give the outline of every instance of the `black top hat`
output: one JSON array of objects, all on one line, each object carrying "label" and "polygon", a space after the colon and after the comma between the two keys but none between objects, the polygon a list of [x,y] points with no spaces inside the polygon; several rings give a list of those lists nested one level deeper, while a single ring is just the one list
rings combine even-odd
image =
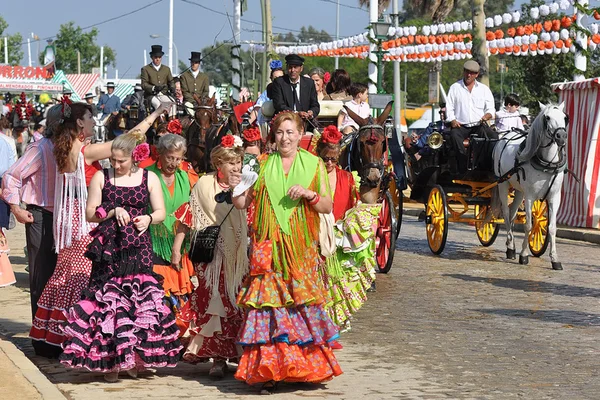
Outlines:
[{"label": "black top hat", "polygon": [[164,55],[164,52],[162,50],[162,46],[160,45],[152,45],[151,48],[150,56],[160,56]]},{"label": "black top hat", "polygon": [[112,82],[108,82],[106,86],[108,90],[108,88],[115,88],[115,84]]},{"label": "black top hat", "polygon": [[192,51],[191,54],[191,58],[189,60],[192,62],[200,62],[201,60],[201,52],[196,52]]},{"label": "black top hat", "polygon": [[296,54],[290,54],[285,57],[285,60],[287,65],[296,66],[300,66],[304,64],[304,58]]}]

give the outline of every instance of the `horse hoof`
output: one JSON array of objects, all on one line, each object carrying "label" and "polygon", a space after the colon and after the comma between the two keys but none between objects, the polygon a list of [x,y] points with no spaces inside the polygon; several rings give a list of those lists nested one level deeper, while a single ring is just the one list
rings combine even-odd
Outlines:
[{"label": "horse hoof", "polygon": [[524,265],[528,265],[529,261],[529,257],[528,256],[524,256],[520,255],[519,258],[519,264]]},{"label": "horse hoof", "polygon": [[507,249],[506,254],[507,259],[513,260],[516,259],[516,250],[514,249]]},{"label": "horse hoof", "polygon": [[560,262],[551,262],[553,271],[554,270],[563,270],[562,263]]}]

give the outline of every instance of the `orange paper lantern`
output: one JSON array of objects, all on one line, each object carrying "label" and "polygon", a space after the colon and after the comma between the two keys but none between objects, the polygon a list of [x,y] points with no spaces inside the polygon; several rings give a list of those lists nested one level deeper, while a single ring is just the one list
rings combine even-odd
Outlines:
[{"label": "orange paper lantern", "polygon": [[525,33],[525,28],[522,26],[518,26],[516,29],[516,34],[520,36],[523,36]]},{"label": "orange paper lantern", "polygon": [[600,34],[593,34],[591,40],[596,44],[600,44]]},{"label": "orange paper lantern", "polygon": [[552,29],[555,31],[559,31],[561,27],[561,23],[560,20],[556,19],[558,20],[553,20],[552,25]]},{"label": "orange paper lantern", "polygon": [[560,39],[556,41],[555,46],[560,49],[564,47],[564,43],[562,39]]},{"label": "orange paper lantern", "polygon": [[552,30],[552,21],[544,21],[543,26],[543,27],[546,32],[548,32]]},{"label": "orange paper lantern", "polygon": [[514,37],[516,33],[516,29],[513,27],[509,28],[508,27],[507,33],[510,37]]},{"label": "orange paper lantern", "polygon": [[492,55],[496,55],[498,52],[498,48],[490,48],[490,52]]},{"label": "orange paper lantern", "polygon": [[486,38],[489,42],[490,41],[495,39],[495,36],[493,32],[489,31],[487,31],[486,34]]},{"label": "orange paper lantern", "polygon": [[494,32],[494,34],[496,39],[502,39],[504,36],[504,32],[501,30],[499,29]]},{"label": "orange paper lantern", "polygon": [[537,44],[538,49],[541,50],[545,50],[546,46],[545,47],[545,42],[543,41],[539,41]]}]

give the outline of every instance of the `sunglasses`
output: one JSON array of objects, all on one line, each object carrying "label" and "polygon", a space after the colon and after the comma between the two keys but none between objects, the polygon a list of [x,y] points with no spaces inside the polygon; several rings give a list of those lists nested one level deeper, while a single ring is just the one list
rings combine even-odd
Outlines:
[{"label": "sunglasses", "polygon": [[322,157],[322,159],[325,163],[330,161],[333,162],[337,162],[338,158],[336,157]]},{"label": "sunglasses", "polygon": [[232,204],[232,195],[231,191],[224,191],[215,195],[215,200],[217,203],[221,203],[225,202],[228,204]]}]

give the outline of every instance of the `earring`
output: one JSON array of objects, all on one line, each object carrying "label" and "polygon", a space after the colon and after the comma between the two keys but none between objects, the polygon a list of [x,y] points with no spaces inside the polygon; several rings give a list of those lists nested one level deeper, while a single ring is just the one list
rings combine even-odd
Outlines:
[{"label": "earring", "polygon": [[222,179],[224,178],[224,174],[222,173],[220,169],[217,169],[217,177],[218,179]]},{"label": "earring", "polygon": [[85,138],[84,134],[82,133],[81,132],[78,136],[78,140],[81,142],[84,142]]}]

